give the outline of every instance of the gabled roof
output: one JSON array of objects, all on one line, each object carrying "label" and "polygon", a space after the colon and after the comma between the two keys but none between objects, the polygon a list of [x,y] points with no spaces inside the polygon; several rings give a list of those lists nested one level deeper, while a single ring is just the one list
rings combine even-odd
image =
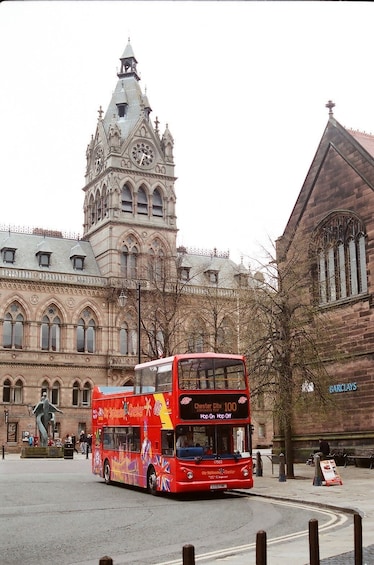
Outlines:
[{"label": "gabled roof", "polygon": [[357,130],[348,130],[348,131],[362,146],[373,158],[374,156],[374,136],[365,132],[361,132]]},{"label": "gabled roof", "polygon": [[[366,184],[374,190],[374,137],[368,134],[344,128],[331,114],[325,129],[313,160],[288,221],[282,236],[278,240],[278,250],[280,244],[287,246],[291,241],[307,205],[324,164],[324,163],[331,150],[336,152],[358,175],[362,177]],[[371,166],[364,169],[362,163],[369,162]],[[356,158],[359,154],[363,159]]]}]

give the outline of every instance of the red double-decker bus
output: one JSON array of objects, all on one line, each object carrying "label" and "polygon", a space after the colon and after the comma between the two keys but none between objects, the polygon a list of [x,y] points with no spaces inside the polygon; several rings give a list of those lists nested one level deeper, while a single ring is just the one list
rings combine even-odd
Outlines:
[{"label": "red double-decker bus", "polygon": [[106,483],[117,482],[145,488],[151,493],[168,492],[219,491],[239,488],[252,489],[253,482],[251,447],[250,396],[244,356],[225,354],[202,353],[198,354],[181,354],[137,365],[135,369],[134,387],[94,387],[92,399],[92,472],[103,477]]}]

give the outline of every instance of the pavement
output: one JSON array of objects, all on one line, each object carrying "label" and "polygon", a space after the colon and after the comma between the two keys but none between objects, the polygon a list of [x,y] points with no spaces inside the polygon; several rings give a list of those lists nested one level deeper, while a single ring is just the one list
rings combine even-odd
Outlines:
[{"label": "pavement", "polygon": [[[317,507],[321,511],[332,515],[337,514],[338,518],[331,517],[329,527],[319,527],[318,536],[319,553],[321,565],[357,565],[361,562],[355,560],[354,547],[355,543],[354,524],[354,513],[361,515],[363,555],[362,565],[374,565],[374,498],[373,494],[374,476],[374,469],[356,467],[352,465],[336,468],[343,483],[328,487],[315,480],[316,473],[315,467],[304,464],[294,464],[295,479],[285,479],[279,476],[279,465],[272,463],[266,452],[262,452],[262,476],[254,476],[254,488],[243,492],[252,496],[280,502]],[[297,535],[271,539],[267,537],[266,551],[267,565],[306,565],[310,563],[309,544],[309,524],[307,509],[305,523],[300,523],[300,531]],[[252,543],[224,554],[220,553],[203,556],[195,555],[195,562],[209,565],[248,565],[256,563],[255,539]],[[6,459],[19,459],[19,454],[5,454]],[[86,457],[80,454],[73,456],[82,459]],[[180,564],[180,560],[172,563]]]},{"label": "pavement", "polygon": [[[332,486],[327,486],[316,479],[316,467],[305,464],[294,464],[295,479],[279,480],[279,466],[272,463],[265,453],[261,457],[263,465],[262,476],[254,476],[254,488],[248,491],[251,495],[276,500],[316,506],[321,509],[329,510],[342,514],[342,518],[333,527],[319,530],[318,537],[320,563],[324,565],[356,565],[361,562],[355,560],[354,513],[361,515],[363,556],[362,565],[374,565],[374,498],[373,494],[374,478],[374,469],[356,467],[352,465],[335,468],[343,483]],[[281,540],[273,544],[267,538],[267,565],[305,565],[310,563],[309,544],[309,525],[307,515],[305,524],[300,524],[301,530],[305,529],[305,534],[298,538]],[[240,556],[236,555],[219,561],[225,565],[248,565],[255,562],[255,549],[251,549]]]}]

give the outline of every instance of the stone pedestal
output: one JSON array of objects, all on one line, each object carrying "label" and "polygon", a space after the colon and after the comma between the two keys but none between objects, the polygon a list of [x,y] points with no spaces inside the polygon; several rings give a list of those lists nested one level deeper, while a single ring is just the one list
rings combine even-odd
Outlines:
[{"label": "stone pedestal", "polygon": [[21,454],[21,458],[63,458],[64,453],[63,452],[63,447],[49,446],[45,447],[22,447]]}]

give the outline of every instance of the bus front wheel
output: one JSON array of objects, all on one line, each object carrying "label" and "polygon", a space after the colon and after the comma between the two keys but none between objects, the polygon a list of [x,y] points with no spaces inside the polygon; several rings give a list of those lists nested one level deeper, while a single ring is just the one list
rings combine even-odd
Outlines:
[{"label": "bus front wheel", "polygon": [[111,469],[110,464],[108,460],[105,460],[104,467],[104,471],[103,476],[104,474],[104,480],[106,484],[110,484],[111,482]]},{"label": "bus front wheel", "polygon": [[150,466],[148,470],[147,477],[147,482],[148,492],[153,495],[157,495],[157,477],[156,472],[153,466]]}]

